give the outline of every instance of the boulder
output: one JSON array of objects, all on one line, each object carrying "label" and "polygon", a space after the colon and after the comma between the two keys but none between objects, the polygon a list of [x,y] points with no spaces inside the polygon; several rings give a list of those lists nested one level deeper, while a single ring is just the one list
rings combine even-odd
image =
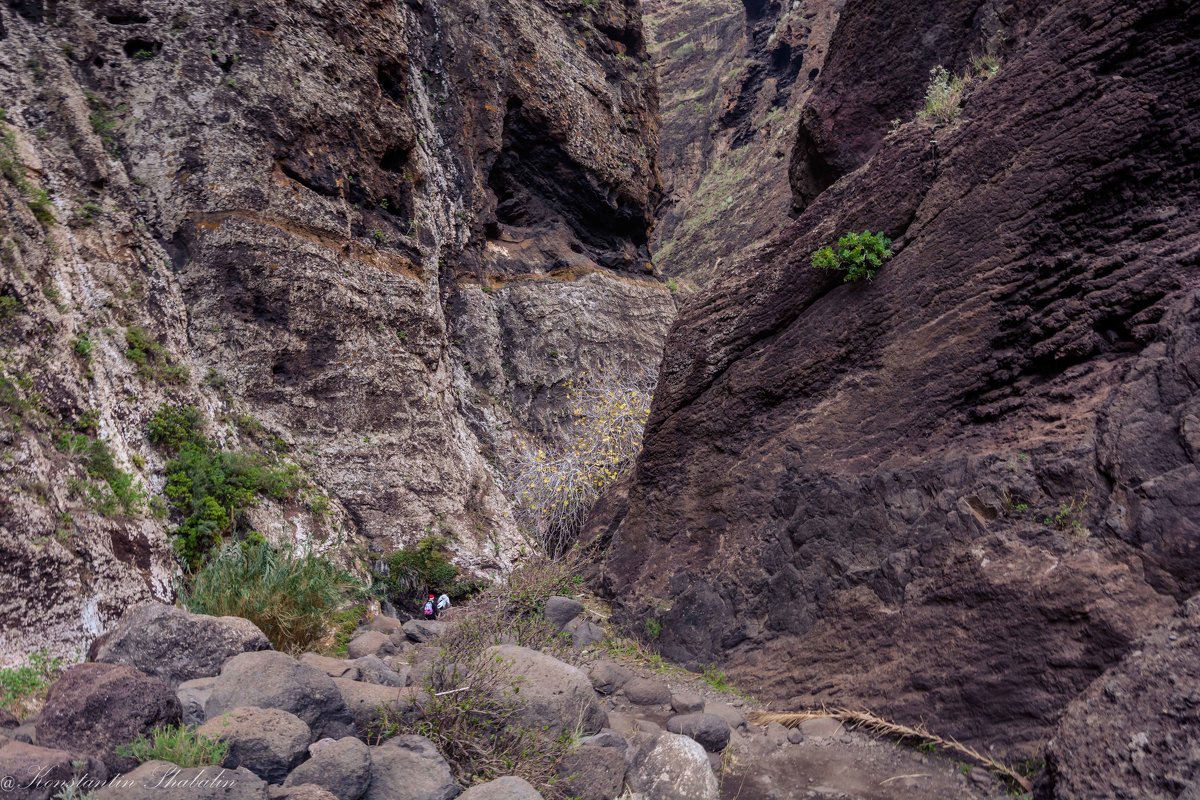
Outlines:
[{"label": "boulder", "polygon": [[727,722],[731,729],[737,729],[746,727],[746,720],[744,714],[740,711],[727,703],[721,702],[707,702],[704,708],[705,713],[714,714],[722,718]]},{"label": "boulder", "polygon": [[311,758],[294,769],[284,782],[284,786],[315,785],[323,788],[339,800],[359,800],[366,791],[371,781],[371,752],[365,743],[353,737],[347,737],[335,742],[322,742],[313,745]]},{"label": "boulder", "polygon": [[411,677],[411,669],[406,666],[401,673],[393,669],[379,657],[372,655],[356,658],[352,663],[359,674],[358,680],[369,683],[400,688],[408,685]]},{"label": "boulder", "polygon": [[245,768],[227,769],[217,767],[181,768],[166,761],[150,761],[111,781],[103,788],[93,794],[91,800],[267,800],[267,783]]},{"label": "boulder", "polygon": [[[674,716],[667,720],[666,728],[669,732],[687,736],[695,740],[710,752],[720,752],[728,745],[731,734],[730,726],[720,715],[699,712]],[[785,743],[787,731],[783,732]]]},{"label": "boulder", "polygon": [[365,734],[378,722],[386,716],[392,720],[411,719],[418,713],[418,700],[422,694],[417,688],[398,688],[347,680],[338,678],[333,681],[354,721],[356,732]]},{"label": "boulder", "polygon": [[374,617],[362,626],[360,630],[376,631],[384,634],[390,636],[395,633],[403,631],[403,623],[397,618],[381,614]]},{"label": "boulder", "polygon": [[[593,735],[580,738],[580,745],[621,749],[623,752],[628,746],[626,739],[614,730],[606,728]],[[614,714],[610,714],[610,723],[612,715]]]},{"label": "boulder", "polygon": [[668,733],[664,733],[643,743],[634,757],[627,774],[628,783],[633,790],[644,795],[646,800],[719,800],[718,784],[705,750],[699,743],[687,737]]},{"label": "boulder", "polygon": [[391,738],[378,747],[371,748],[371,780],[363,800],[451,800],[461,794],[448,764],[430,740],[420,736],[407,735]]},{"label": "boulder", "polygon": [[50,689],[45,705],[36,723],[37,741],[41,746],[92,755],[102,760],[110,772],[122,772],[135,768],[138,762],[133,758],[117,756],[115,749],[160,726],[179,724],[182,719],[181,705],[173,690],[161,680],[147,675],[125,664],[83,663],[69,668]]},{"label": "boulder", "polygon": [[386,634],[376,631],[365,631],[354,637],[347,646],[347,654],[351,660],[368,655],[391,655],[395,649],[391,638]]},{"label": "boulder", "polygon": [[182,710],[184,724],[196,726],[205,721],[205,705],[211,693],[216,679],[212,677],[205,677],[182,682],[176,689],[176,695],[180,702]]},{"label": "boulder", "polygon": [[681,691],[672,693],[671,700],[671,707],[674,712],[678,714],[688,714],[703,711],[705,702],[702,696],[693,692]]},{"label": "boulder", "polygon": [[605,638],[605,632],[601,626],[581,616],[569,622],[563,630],[571,635],[573,649],[578,652],[586,648],[603,642]]},{"label": "boulder", "polygon": [[268,786],[268,796],[270,800],[340,800],[337,796],[321,786],[310,784],[303,784],[295,786]]},{"label": "boulder", "polygon": [[625,667],[612,662],[603,661],[594,663],[589,671],[591,682],[596,691],[602,694],[611,694],[621,689],[630,679],[633,675],[632,671]]},{"label": "boulder", "polygon": [[560,596],[552,596],[546,601],[544,612],[546,619],[554,626],[555,630],[562,630],[584,610],[583,604],[576,599]]},{"label": "boulder", "polygon": [[623,787],[626,769],[624,740],[620,748],[595,744],[582,744],[566,753],[556,766],[556,774],[567,795],[582,800],[612,800],[620,795]]},{"label": "boulder", "polygon": [[626,699],[634,705],[668,705],[671,700],[671,693],[668,687],[660,681],[639,677],[635,677],[626,682],[623,689]]},{"label": "boulder", "polygon": [[[80,790],[89,791],[105,781],[108,772],[100,759],[77,756],[67,752],[33,745],[0,736],[0,779],[5,781],[0,787],[0,796],[7,800],[49,800],[59,793],[63,787],[76,778],[81,779]],[[76,770],[76,763],[79,759],[85,762],[81,770]]]},{"label": "boulder", "polygon": [[359,680],[361,676],[358,668],[354,662],[345,659],[329,657],[309,652],[301,655],[299,659],[302,663],[320,670],[331,677],[353,680]]},{"label": "boulder", "polygon": [[575,729],[578,725],[584,734],[596,733],[606,725],[607,715],[599,702],[588,678],[581,670],[543,653],[514,645],[501,645],[489,648],[485,654],[507,665],[513,678],[512,686],[507,690],[512,692],[521,709],[520,722],[531,727],[546,727],[553,732]]},{"label": "boulder", "polygon": [[312,735],[307,724],[293,714],[278,708],[236,708],[211,719],[198,728],[198,733],[227,742],[229,747],[223,766],[231,768],[244,767],[270,783],[277,783],[283,780],[293,768],[303,760]]},{"label": "boulder", "polygon": [[307,724],[315,738],[327,737],[338,738],[353,734],[353,718],[334,680],[316,668],[303,664],[286,654],[274,651],[242,653],[227,661],[215,683],[205,707],[206,716],[210,718],[239,707],[277,708],[294,714]]},{"label": "boulder", "polygon": [[407,621],[403,624],[403,629],[408,639],[418,644],[430,642],[445,632],[445,623],[434,620],[415,619]]},{"label": "boulder", "polygon": [[533,786],[523,779],[515,776],[505,776],[467,789],[460,797],[464,800],[542,800],[542,796]]},{"label": "boulder", "polygon": [[134,607],[123,616],[117,626],[94,641],[88,652],[88,661],[127,664],[144,673],[158,678],[173,688],[186,681],[217,675],[226,660],[239,653],[272,649],[270,642],[258,627],[248,620],[236,617],[214,617],[190,613],[178,607],[150,601]]}]

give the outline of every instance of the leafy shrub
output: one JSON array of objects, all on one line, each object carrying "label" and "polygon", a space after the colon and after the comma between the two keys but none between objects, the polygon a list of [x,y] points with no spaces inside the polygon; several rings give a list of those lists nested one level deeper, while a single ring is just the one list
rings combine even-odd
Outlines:
[{"label": "leafy shrub", "polygon": [[175,532],[177,552],[188,567],[195,570],[209,551],[219,544],[225,535],[235,532],[236,512],[256,503],[259,495],[280,501],[293,498],[301,483],[297,466],[275,464],[261,454],[222,451],[206,440],[184,442],[177,455],[165,466],[166,484],[164,492],[173,510],[183,520]]},{"label": "leafy shrub", "polygon": [[204,442],[202,418],[199,411],[194,406],[180,405],[163,405],[155,411],[148,425],[148,435],[151,442],[165,447],[172,451],[179,451],[186,443],[200,443]]},{"label": "leafy shrub", "polygon": [[57,437],[56,444],[61,451],[79,460],[88,476],[101,482],[76,487],[93,503],[99,512],[108,517],[119,512],[129,515],[136,515],[144,510],[146,495],[140,484],[133,475],[120,469],[117,465],[113,454],[107,443],[83,433],[64,432]]},{"label": "leafy shrub", "polygon": [[650,373],[634,374],[606,372],[568,383],[568,404],[572,417],[566,440],[560,444],[537,446],[526,443],[520,448],[511,485],[512,493],[518,500],[518,520],[534,534],[546,554],[556,557],[567,551],[575,540],[587,514],[601,493],[631,468],[640,450],[643,429],[649,413],[654,381]]},{"label": "leafy shrub", "polygon": [[386,571],[380,577],[389,600],[393,605],[410,610],[419,609],[428,593],[438,594],[452,589],[458,576],[458,568],[449,561],[445,538],[437,536],[428,536],[421,539],[414,548],[405,548],[394,551],[386,558]]},{"label": "leafy shrub", "polygon": [[930,80],[926,90],[924,107],[918,113],[918,118],[928,122],[949,123],[958,118],[966,91],[972,80],[971,75],[953,75],[940,64],[931,69]]},{"label": "leafy shrub", "polygon": [[185,383],[189,374],[186,367],[175,364],[166,349],[158,342],[152,338],[148,332],[139,327],[133,326],[126,329],[126,357],[136,365],[136,370],[139,376],[158,382],[177,384]]},{"label": "leafy shrub", "polygon": [[0,296],[0,324],[6,324],[20,313],[21,307],[20,301],[14,296],[4,294]]},{"label": "leafy shrub", "polygon": [[891,240],[881,232],[875,233],[864,231],[862,233],[850,232],[839,238],[836,246],[824,246],[813,253],[811,260],[812,268],[844,272],[844,282],[858,281],[862,279],[871,280],[883,263],[893,255],[891,248]]},{"label": "leafy shrub", "polygon": [[30,654],[27,659],[27,663],[21,666],[0,669],[0,708],[19,718],[23,718],[35,710],[37,705],[44,699],[46,691],[62,672],[62,659],[49,656],[45,649]]},{"label": "leafy shrub", "polygon": [[150,736],[140,735],[132,742],[114,748],[118,756],[135,758],[140,763],[155,760],[163,760],[184,768],[192,768],[221,765],[228,753],[228,743],[211,739],[188,727],[171,725],[157,728],[151,732]]},{"label": "leafy shrub", "polygon": [[261,539],[227,544],[192,576],[180,594],[181,603],[192,612],[217,616],[238,616],[254,622],[278,650],[297,653],[311,649],[330,633],[339,612],[353,605],[363,591],[361,584],[351,575],[320,554],[275,547]]}]

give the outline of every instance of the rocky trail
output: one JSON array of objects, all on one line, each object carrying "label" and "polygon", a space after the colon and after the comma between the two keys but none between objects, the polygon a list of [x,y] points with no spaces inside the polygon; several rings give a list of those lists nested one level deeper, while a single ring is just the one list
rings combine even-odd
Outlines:
[{"label": "rocky trail", "polygon": [[[0,723],[0,773],[14,781],[6,796],[26,800],[49,800],[73,780],[95,800],[164,797],[197,800],[449,800],[454,797],[528,800],[543,796],[522,778],[503,777],[464,787],[435,742],[421,735],[424,715],[438,694],[462,702],[482,689],[465,678],[451,678],[453,688],[435,692],[434,672],[448,667],[440,643],[471,610],[457,608],[438,621],[373,618],[354,634],[341,658],[305,652],[297,658],[274,650],[253,623],[233,617],[206,617],[152,602],[133,609],[94,645],[88,662],[70,667],[50,689],[44,706],[34,718]],[[606,800],[618,797],[651,800],[790,800],[794,798],[992,798],[1006,795],[996,779],[937,754],[923,753],[850,730],[834,720],[813,720],[793,729],[747,723],[754,702],[661,662],[648,665],[615,644],[580,601],[555,595],[546,603],[546,618],[571,641],[562,660],[534,649],[501,644],[486,651],[504,668],[504,687],[515,691],[517,715],[507,724],[561,731],[572,741],[554,761],[553,797]],[[122,754],[119,746],[163,726],[181,723],[229,748],[215,765],[183,767],[156,758],[143,763]]]}]

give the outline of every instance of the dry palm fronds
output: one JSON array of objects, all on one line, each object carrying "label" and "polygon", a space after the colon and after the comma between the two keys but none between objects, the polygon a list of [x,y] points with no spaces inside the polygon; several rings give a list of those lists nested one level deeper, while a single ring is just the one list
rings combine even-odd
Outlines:
[{"label": "dry palm fronds", "polygon": [[965,756],[1013,782],[1027,792],[1033,790],[1030,781],[1024,776],[1004,764],[950,738],[945,738],[932,733],[922,726],[906,726],[886,720],[868,712],[837,708],[794,712],[753,712],[746,716],[750,722],[763,725],[777,723],[787,727],[795,727],[807,720],[826,718],[836,719],[848,724],[853,728],[862,728],[878,735],[905,740],[918,740]]}]

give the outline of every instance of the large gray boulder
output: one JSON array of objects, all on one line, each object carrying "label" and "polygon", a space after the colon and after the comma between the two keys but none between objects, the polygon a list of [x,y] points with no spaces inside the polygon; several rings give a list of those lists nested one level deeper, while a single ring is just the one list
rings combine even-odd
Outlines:
[{"label": "large gray boulder", "polygon": [[[34,745],[0,736],[0,780],[6,781],[0,788],[0,796],[6,800],[49,800],[59,792],[64,783],[79,778],[83,781],[80,785],[81,792],[89,791],[105,782],[108,772],[100,759],[79,756],[67,752]],[[80,761],[84,762],[77,771],[76,765]]]},{"label": "large gray boulder", "polygon": [[311,757],[292,771],[284,782],[284,786],[314,785],[322,787],[340,800],[359,800],[366,791],[371,781],[371,755],[369,747],[357,738],[347,737],[337,741],[325,740],[313,744],[310,749]]},{"label": "large gray boulder", "polygon": [[358,634],[347,644],[347,654],[351,660],[370,655],[392,655],[395,651],[395,647],[389,635],[376,631],[369,630]]},{"label": "large gray boulder", "polygon": [[123,663],[162,680],[173,688],[186,681],[217,675],[227,659],[239,653],[271,649],[271,644],[259,628],[249,621],[238,617],[214,617],[190,613],[178,607],[150,601],[134,607],[123,616],[117,626],[95,640],[89,649],[87,660],[106,663]]},{"label": "large gray boulder", "polygon": [[181,705],[173,690],[162,681],[124,664],[82,663],[69,668],[50,689],[45,705],[36,723],[37,744],[45,747],[92,755],[102,760],[110,772],[123,772],[138,766],[135,759],[116,755],[115,749],[160,726],[180,724],[182,717]]},{"label": "large gray boulder", "polygon": [[354,662],[346,659],[329,657],[310,652],[306,652],[299,657],[300,662],[320,670],[333,678],[343,678],[351,680],[359,680],[361,676],[359,671]]},{"label": "large gray boulder", "polygon": [[215,684],[215,677],[193,679],[182,683],[176,688],[176,695],[181,704],[184,724],[194,726],[202,724],[205,719],[205,706]]},{"label": "large gray boulder", "polygon": [[624,740],[620,740],[621,746],[615,747],[604,744],[584,744],[565,753],[556,767],[556,773],[567,795],[582,800],[612,800],[622,793],[626,768]]},{"label": "large gray boulder", "polygon": [[555,629],[561,631],[585,609],[582,603],[572,598],[560,596],[552,596],[547,599],[544,609],[544,615]]},{"label": "large gray boulder", "polygon": [[418,644],[427,643],[442,635],[445,631],[446,623],[434,620],[413,619],[403,623],[403,630],[409,640]]},{"label": "large gray boulder", "polygon": [[225,741],[228,745],[228,754],[222,766],[231,768],[244,767],[270,783],[277,783],[283,780],[293,768],[303,760],[311,739],[309,726],[295,715],[281,709],[244,707],[231,710],[211,719],[198,728],[198,732],[210,738]]},{"label": "large gray boulder", "polygon": [[697,742],[687,737],[669,733],[664,733],[645,742],[635,755],[627,774],[627,781],[633,790],[644,795],[646,800],[718,800],[719,788],[705,749]]},{"label": "large gray boulder", "polygon": [[600,661],[593,664],[590,670],[590,677],[592,684],[596,691],[606,695],[614,693],[622,688],[633,676],[632,671],[621,665],[606,661]]},{"label": "large gray boulder", "polygon": [[203,767],[183,769],[166,761],[150,761],[112,781],[93,795],[91,800],[267,800],[267,783],[245,768],[227,769],[219,767]]},{"label": "large gray boulder", "polygon": [[227,661],[216,680],[205,707],[206,717],[210,718],[239,707],[277,708],[294,714],[309,726],[314,738],[340,738],[354,733],[354,720],[334,680],[316,668],[301,663],[287,654],[274,651],[242,653]]},{"label": "large gray boulder", "polygon": [[461,800],[543,800],[542,796],[533,786],[523,779],[515,776],[505,776],[492,781],[474,786],[462,793]]},{"label": "large gray boulder", "polygon": [[667,730],[672,733],[687,736],[697,741],[709,752],[721,752],[730,742],[731,730],[729,724],[719,715],[708,713],[690,713],[674,716],[667,720]]},{"label": "large gray boulder", "polygon": [[418,702],[423,693],[416,688],[398,688],[336,678],[334,682],[353,718],[356,731],[361,734],[367,734],[374,725],[386,717],[393,721],[413,719],[418,712]]},{"label": "large gray boulder", "polygon": [[430,740],[420,736],[406,735],[387,740],[383,745],[371,748],[371,781],[363,800],[451,800],[459,795],[461,791],[455,782],[449,766]]},{"label": "large gray boulder", "polygon": [[405,667],[401,670],[395,670],[377,656],[370,655],[356,659],[352,662],[359,674],[358,680],[369,683],[400,688],[408,685],[411,679],[411,669]]},{"label": "large gray boulder", "polygon": [[579,669],[541,652],[514,645],[498,645],[485,650],[486,657],[496,659],[508,672],[512,682],[502,690],[516,700],[520,709],[520,723],[532,728],[546,728],[553,733],[580,728],[583,734],[596,733],[607,725],[607,716],[597,697],[587,676]]},{"label": "large gray boulder", "polygon": [[671,700],[671,693],[668,687],[660,681],[641,677],[634,677],[624,684],[623,691],[630,703],[637,705],[668,705]]}]

